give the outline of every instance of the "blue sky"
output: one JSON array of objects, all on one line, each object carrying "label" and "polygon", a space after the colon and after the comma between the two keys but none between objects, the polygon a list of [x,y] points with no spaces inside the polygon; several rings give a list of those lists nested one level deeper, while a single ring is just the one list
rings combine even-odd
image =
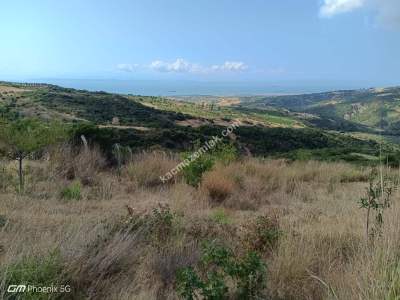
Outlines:
[{"label": "blue sky", "polygon": [[396,0],[191,0],[73,0],[64,1],[43,0],[17,0],[2,2],[0,14],[0,80],[20,80],[36,78],[144,79],[157,79],[227,81],[330,80],[344,80],[383,85],[400,84],[400,1]]}]

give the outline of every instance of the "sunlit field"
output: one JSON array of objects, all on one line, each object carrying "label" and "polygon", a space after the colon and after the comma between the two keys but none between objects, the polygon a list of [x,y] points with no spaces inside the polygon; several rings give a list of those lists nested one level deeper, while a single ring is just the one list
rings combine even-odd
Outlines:
[{"label": "sunlit field", "polygon": [[[360,208],[360,198],[365,197],[371,172],[371,167],[359,167],[343,163],[305,162],[294,162],[243,157],[226,163],[218,162],[208,171],[203,174],[201,183],[195,187],[185,183],[185,172],[164,184],[158,178],[180,162],[178,156],[164,152],[146,152],[137,154],[119,168],[109,166],[96,148],[83,148],[76,154],[66,145],[51,149],[45,159],[26,162],[24,193],[18,193],[17,166],[13,161],[3,161],[1,165],[0,237],[1,289],[6,298],[4,287],[14,282],[27,282],[38,285],[69,285],[72,292],[58,296],[68,299],[178,299],[185,296],[192,287],[192,297],[204,297],[206,292],[218,293],[223,288],[224,297],[232,298],[243,292],[243,282],[247,283],[247,297],[267,299],[395,299],[400,285],[397,261],[400,237],[399,216],[399,195],[394,189],[390,199],[392,205],[383,213],[383,223],[379,232],[366,234],[366,210]],[[225,249],[233,263],[252,263],[250,273],[242,276],[231,276],[224,269],[221,249]],[[191,270],[202,283],[197,285],[181,274],[183,270]],[[387,178],[397,178],[398,170],[383,168]],[[249,253],[254,253],[256,261],[246,262]],[[204,257],[207,253],[215,259],[205,263]],[[371,228],[377,227],[371,217]],[[215,271],[219,280],[210,276]]]}]

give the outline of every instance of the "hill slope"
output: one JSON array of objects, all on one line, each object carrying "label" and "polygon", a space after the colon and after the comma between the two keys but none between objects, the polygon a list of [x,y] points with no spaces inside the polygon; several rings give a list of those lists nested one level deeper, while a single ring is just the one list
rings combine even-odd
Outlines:
[{"label": "hill slope", "polygon": [[242,104],[246,107],[261,108],[267,106],[285,108],[292,111],[308,113],[317,117],[310,120],[310,123],[323,128],[353,131],[376,132],[383,130],[387,133],[396,135],[400,134],[400,87],[393,87],[390,88],[351,90],[298,95],[266,97],[252,101],[251,99]]},{"label": "hill slope", "polygon": [[[247,106],[230,106],[179,101],[157,97],[149,97],[113,94],[102,92],[92,92],[63,88],[51,85],[29,85],[4,83],[0,85],[0,113],[3,118],[12,119],[24,117],[34,117],[44,119],[56,119],[73,124],[87,124],[80,132],[109,151],[114,143],[119,143],[136,149],[161,148],[181,150],[191,149],[198,141],[203,142],[221,133],[230,123],[235,122],[241,125],[230,139],[241,151],[258,155],[282,155],[297,158],[293,151],[304,150],[315,158],[336,158],[353,160],[355,155],[361,154],[365,157],[376,157],[378,153],[378,143],[372,139],[318,129],[315,125],[319,119],[326,123],[326,119],[312,115],[308,117],[288,98],[274,97],[247,104]],[[308,110],[323,106],[321,102],[309,100]],[[283,105],[289,106],[293,111],[282,109]],[[389,144],[384,146],[390,151],[393,147]],[[349,124],[358,124],[348,120]],[[360,123],[359,127],[365,126]]]}]

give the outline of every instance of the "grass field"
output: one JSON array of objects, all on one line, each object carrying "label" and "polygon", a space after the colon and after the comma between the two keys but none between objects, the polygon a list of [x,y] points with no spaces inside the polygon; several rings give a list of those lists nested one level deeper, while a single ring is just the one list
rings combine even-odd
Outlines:
[{"label": "grass field", "polygon": [[[16,280],[39,284],[71,285],[72,291],[66,299],[180,299],[177,275],[182,268],[191,266],[201,274],[212,272],[201,263],[202,244],[206,241],[212,241],[232,250],[239,261],[249,251],[255,251],[267,269],[256,295],[264,299],[397,299],[400,286],[398,253],[400,201],[398,192],[393,193],[391,208],[385,212],[381,235],[366,239],[365,229],[366,212],[360,208],[359,201],[365,194],[371,169],[342,163],[328,163],[311,161],[289,163],[282,160],[239,159],[228,164],[217,164],[203,175],[202,183],[197,188],[186,184],[180,173],[168,184],[162,184],[159,177],[180,162],[179,157],[163,152],[137,154],[120,169],[111,169],[105,165],[105,160],[97,150],[81,150],[78,155],[71,156],[70,149],[64,147],[51,150],[48,160],[29,162],[26,168],[26,185],[24,194],[15,193],[14,185],[16,166],[11,162],[3,162],[1,166],[0,280],[4,298],[4,287]],[[227,297],[235,297],[239,290],[230,278],[224,279],[228,288]],[[393,178],[398,175],[398,170],[387,170]]]},{"label": "grass field", "polygon": [[[159,98],[81,91],[45,85],[33,86],[2,84],[0,105],[0,298],[9,299],[249,299],[295,300],[300,299],[398,299],[400,292],[400,272],[398,254],[400,204],[398,188],[400,176],[397,137],[373,132],[331,119],[315,118],[323,128],[314,127],[308,120],[314,116],[266,107],[257,109],[234,104],[217,106],[215,102],[195,103]],[[180,169],[175,168],[208,140],[220,135],[233,121],[239,125],[213,149],[202,154],[194,162]],[[36,286],[54,286],[68,288],[68,293],[39,294],[30,291],[17,296],[6,291],[14,283]],[[173,170],[180,170],[165,183],[160,177]],[[351,131],[325,130],[338,125]],[[19,176],[19,164],[12,159],[20,159],[23,177]]]}]

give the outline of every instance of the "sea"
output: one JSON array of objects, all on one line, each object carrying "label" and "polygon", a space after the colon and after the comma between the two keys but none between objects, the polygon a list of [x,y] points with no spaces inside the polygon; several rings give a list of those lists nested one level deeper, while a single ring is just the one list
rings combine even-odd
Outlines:
[{"label": "sea", "polygon": [[106,79],[63,79],[46,78],[42,79],[27,80],[27,82],[36,82],[53,84],[64,87],[92,91],[103,91],[113,93],[127,94],[149,96],[197,96],[201,95],[220,96],[244,96],[267,95],[283,95],[313,93],[337,90],[366,88],[370,87],[365,83],[361,83],[342,81],[331,81],[327,82],[323,81],[293,81],[271,82],[218,82],[174,80],[128,80]]}]

